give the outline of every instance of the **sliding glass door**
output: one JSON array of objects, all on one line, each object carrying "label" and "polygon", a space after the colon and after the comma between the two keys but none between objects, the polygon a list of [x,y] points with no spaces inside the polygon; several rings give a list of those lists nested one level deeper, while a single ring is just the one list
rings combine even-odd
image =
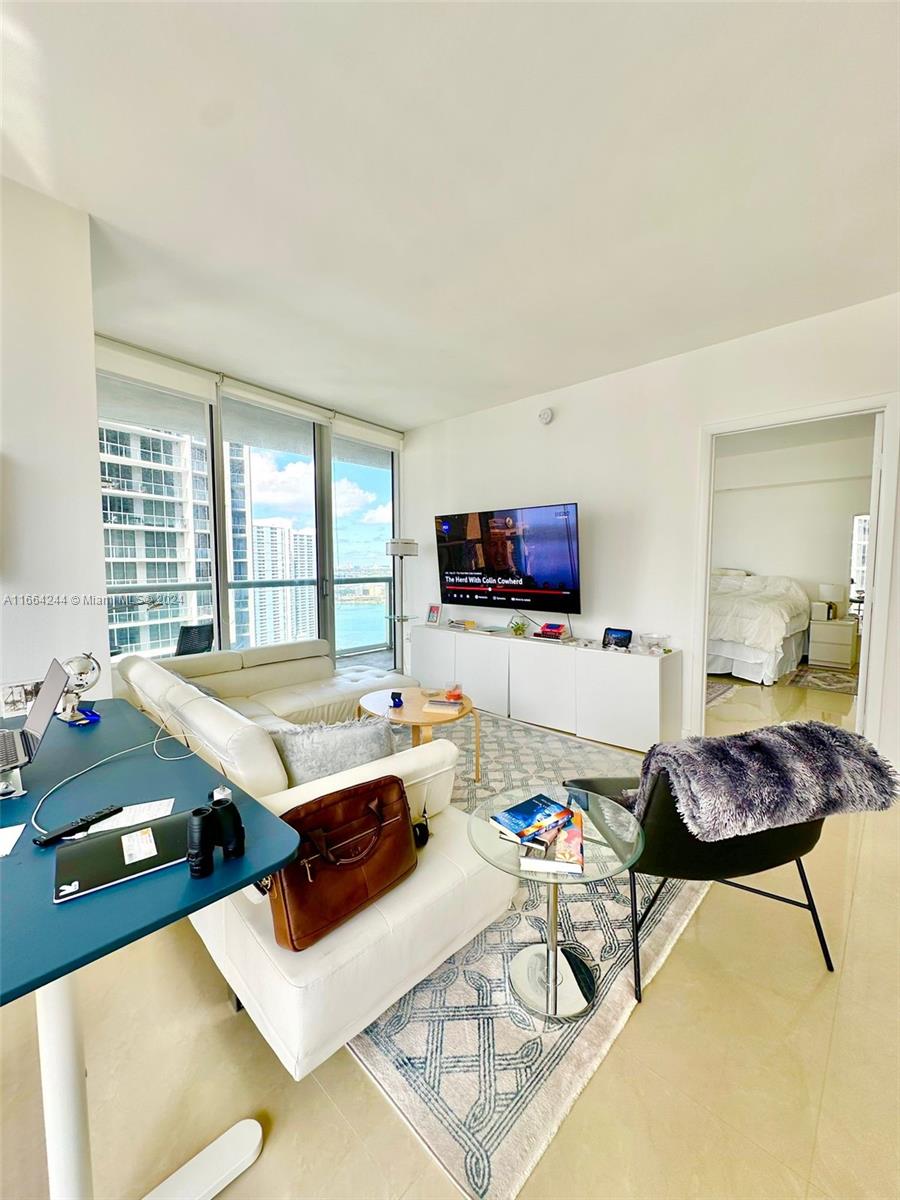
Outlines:
[{"label": "sliding glass door", "polygon": [[318,635],[317,543],[314,430],[313,422],[225,396],[221,400],[227,580],[230,617],[229,645],[238,649],[313,638]]},{"label": "sliding glass door", "polygon": [[98,378],[99,450],[110,651],[113,656],[136,652],[156,656],[173,654],[182,625],[214,622],[214,550],[211,514],[208,410],[204,404],[189,397],[100,374]]},{"label": "sliding glass door", "polygon": [[393,563],[385,554],[385,543],[393,534],[393,456],[390,450],[335,435],[332,439],[332,507],[335,647],[337,656],[393,649],[393,624],[389,618],[393,611]]}]

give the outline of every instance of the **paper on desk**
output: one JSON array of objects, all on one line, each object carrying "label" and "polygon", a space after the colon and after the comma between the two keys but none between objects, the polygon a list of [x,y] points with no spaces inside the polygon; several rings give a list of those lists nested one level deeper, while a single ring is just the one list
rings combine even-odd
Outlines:
[{"label": "paper on desk", "polygon": [[25,828],[25,824],[21,824],[0,829],[0,857],[5,857],[11,852],[22,832]]},{"label": "paper on desk", "polygon": [[170,814],[174,805],[174,798],[168,798],[149,802],[125,806],[121,812],[94,824],[90,826],[88,832],[92,833],[121,828],[166,816]]}]

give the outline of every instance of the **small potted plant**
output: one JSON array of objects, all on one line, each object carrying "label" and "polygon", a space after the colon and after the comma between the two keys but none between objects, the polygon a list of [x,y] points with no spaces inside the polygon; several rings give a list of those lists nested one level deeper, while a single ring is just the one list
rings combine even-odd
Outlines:
[{"label": "small potted plant", "polygon": [[509,628],[514,637],[521,637],[525,636],[527,629],[527,624],[525,620],[521,618],[513,618],[509,624]]}]

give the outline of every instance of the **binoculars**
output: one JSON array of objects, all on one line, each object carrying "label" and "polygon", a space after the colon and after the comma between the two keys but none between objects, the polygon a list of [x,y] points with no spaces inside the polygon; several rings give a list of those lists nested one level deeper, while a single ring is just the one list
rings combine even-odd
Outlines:
[{"label": "binoculars", "polygon": [[209,794],[209,804],[192,810],[188,818],[187,829],[187,860],[192,878],[203,878],[212,873],[214,866],[214,852],[217,845],[222,848],[225,861],[242,857],[245,851],[245,829],[229,788],[217,788]]}]

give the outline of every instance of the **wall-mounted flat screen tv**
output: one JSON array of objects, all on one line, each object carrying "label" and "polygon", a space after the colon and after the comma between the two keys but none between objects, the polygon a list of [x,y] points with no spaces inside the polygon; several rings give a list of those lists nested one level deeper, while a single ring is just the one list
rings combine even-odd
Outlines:
[{"label": "wall-mounted flat screen tv", "polygon": [[577,613],[581,612],[577,504],[560,504],[451,514],[435,518],[441,599],[446,604],[529,609],[550,613]]}]

